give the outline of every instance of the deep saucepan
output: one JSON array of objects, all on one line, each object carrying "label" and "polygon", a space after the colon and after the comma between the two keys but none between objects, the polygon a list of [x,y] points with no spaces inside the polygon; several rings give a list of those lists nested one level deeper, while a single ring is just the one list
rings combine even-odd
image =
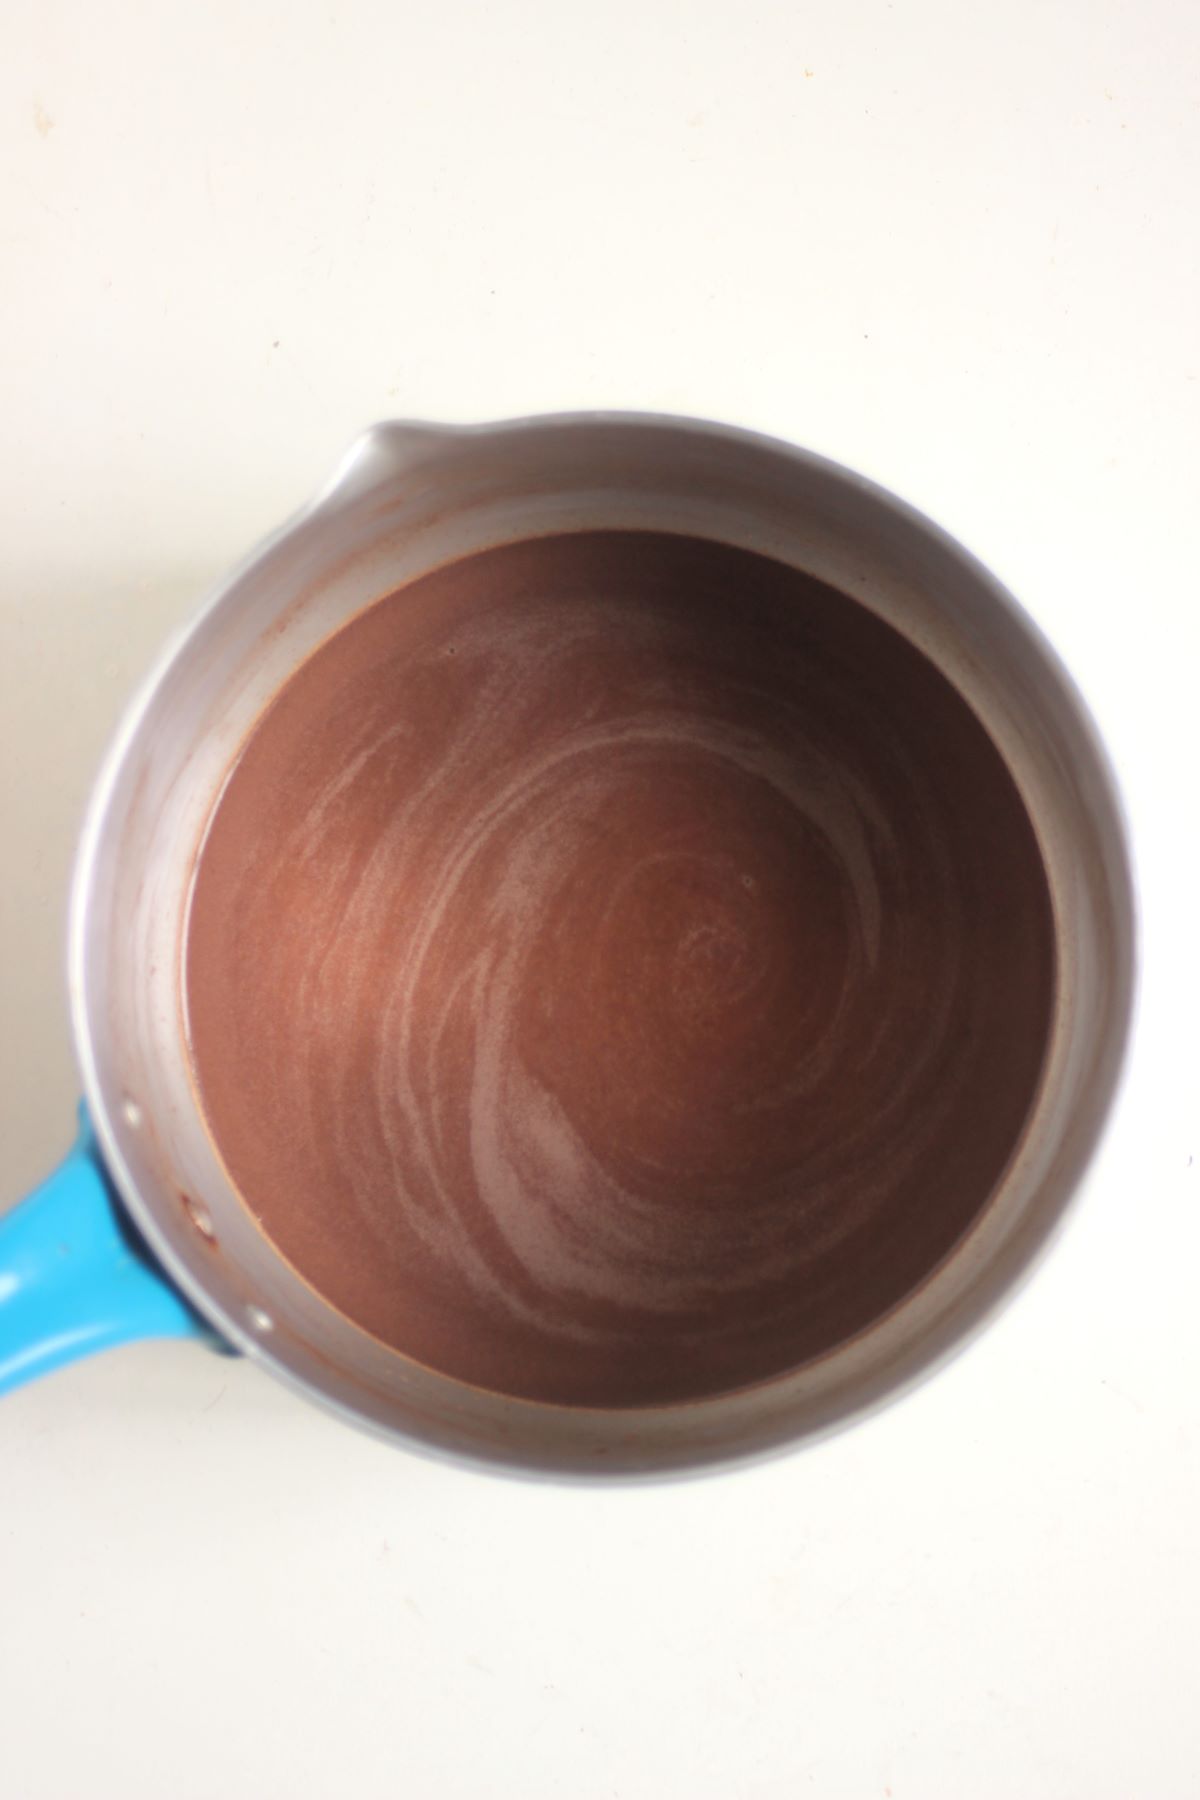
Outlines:
[{"label": "deep saucepan", "polygon": [[[1096,1142],[1115,1087],[1129,1016],[1133,965],[1132,903],[1125,839],[1108,767],[1081,699],[1028,617],[968,553],[924,518],[865,480],[803,451],[728,427],[655,416],[592,414],[464,428],[401,423],[376,426],[356,444],[319,497],[238,569],[169,651],[127,714],[101,772],[82,835],[71,907],[69,964],[72,1016],[85,1097],[83,1137],[63,1168],[0,1225],[0,1386],[134,1335],[197,1333],[241,1350],[309,1396],[392,1438],[476,1461],[546,1471],[648,1473],[729,1461],[803,1439],[859,1414],[935,1367],[997,1308],[1051,1237]],[[1045,1010],[1027,1102],[966,1225],[912,1278],[903,1272],[904,1218],[878,1258],[880,1303],[791,1366],[759,1368],[746,1325],[745,1380],[655,1375],[575,1391],[550,1379],[488,1381],[402,1352],[308,1282],[239,1195],[199,1098],[185,1017],[185,936],[198,852],[231,767],[271,699],[346,622],[375,600],[496,547],[601,532],[716,542],[732,568],[798,570],[846,598],[871,645],[887,626],[906,642],[896,654],[916,685],[936,680],[996,763],[982,831],[1008,806],[1026,821],[1045,895]],[[817,847],[834,896],[858,850],[870,862],[892,827],[871,821],[868,794],[861,821]],[[946,945],[946,959],[989,945],[991,993],[1001,999],[1008,914],[1003,870],[982,899],[992,935]],[[729,947],[701,922],[686,931],[686,952],[707,982],[732,981]],[[983,1046],[966,1034],[962,1056],[998,1069],[1014,1045]],[[939,878],[949,893],[970,882],[951,843]],[[745,762],[754,719],[721,725]],[[900,875],[883,891],[887,909],[917,906]],[[693,1281],[689,1330],[702,1306],[710,1268]],[[794,653],[789,626],[772,643],[777,663]],[[948,740],[947,758],[965,769],[972,755]],[[924,1023],[908,1001],[915,1056]],[[672,613],[671,632],[708,629]],[[921,1195],[906,1199],[918,1235]],[[1010,1010],[1001,1032],[1027,1029]],[[1015,949],[1012,984],[1027,979]],[[779,1251],[786,1272],[795,1230]]]}]

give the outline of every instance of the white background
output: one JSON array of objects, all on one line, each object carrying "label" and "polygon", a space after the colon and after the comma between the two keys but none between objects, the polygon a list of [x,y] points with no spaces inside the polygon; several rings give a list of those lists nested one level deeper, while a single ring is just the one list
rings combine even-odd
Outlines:
[{"label": "white background", "polygon": [[316,485],[360,426],[386,414],[471,419],[566,407],[643,407],[713,415],[793,438],[862,469],[931,512],[1007,580],[1066,656],[1106,731],[1133,821],[1143,898],[1144,978],[1134,1053],[1114,1124],[1068,1233],[1020,1302],[958,1363],[906,1403],[833,1442],[751,1471],[656,1489],[578,1490],[462,1474],[373,1443],[315,1413],[249,1368],[187,1346],[130,1348],[27,1389],[0,1406],[0,1787],[6,1800],[307,1800],[313,1796],[731,1800],[1186,1800],[1200,1792],[1200,1169],[1197,918],[1200,667],[1200,13],[1192,0],[719,0],[389,0],[389,4],[1,0],[0,32],[0,1205],[18,1197],[68,1143],[75,1090],[61,964],[70,853],[92,770],[131,685],[210,581]]}]

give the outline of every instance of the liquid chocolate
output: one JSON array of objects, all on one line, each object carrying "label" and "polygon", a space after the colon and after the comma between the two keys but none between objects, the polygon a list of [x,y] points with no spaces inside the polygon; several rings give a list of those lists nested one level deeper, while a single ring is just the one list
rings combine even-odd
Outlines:
[{"label": "liquid chocolate", "polygon": [[986,1204],[1027,1119],[1047,1041],[1055,978],[1051,897],[1024,805],[991,739],[956,690],[894,630],[830,587],[756,554],[661,532],[588,532],[514,543],[441,568],[369,607],[310,657],[268,707],[243,746],[211,819],[193,883],[186,944],[186,1003],[193,1070],[214,1141],[244,1202],[303,1278],[351,1319],[404,1354],[470,1383],[548,1402],[615,1407],[683,1400],[751,1383],[820,1356],[900,1302],[952,1249]]}]

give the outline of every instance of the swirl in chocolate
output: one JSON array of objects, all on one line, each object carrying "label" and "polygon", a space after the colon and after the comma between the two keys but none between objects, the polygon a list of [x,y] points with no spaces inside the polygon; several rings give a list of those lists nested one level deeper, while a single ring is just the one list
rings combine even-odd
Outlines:
[{"label": "swirl in chocolate", "polygon": [[1023,1127],[1042,1065],[1054,984],[1052,909],[1034,833],[1008,771],[978,720],[933,665],[867,610],[813,579],[755,554],[669,533],[572,533],[493,549],[435,571],[366,609],[301,666],[250,733],[221,795],[199,858],[188,920],[186,990],[193,1068],[214,1139],[246,1206],[307,1281],[355,1322],[404,1353],[465,1381],[544,1401],[616,1407],[684,1399],[759,1380],[822,1354],[904,1298],[953,1247],[986,1203]]}]

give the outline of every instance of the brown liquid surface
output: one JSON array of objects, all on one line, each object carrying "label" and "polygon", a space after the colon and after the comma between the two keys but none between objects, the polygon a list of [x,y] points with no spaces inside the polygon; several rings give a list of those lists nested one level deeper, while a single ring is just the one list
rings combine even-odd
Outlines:
[{"label": "brown liquid surface", "polygon": [[735,1387],[798,1365],[861,1330],[914,1289],[973,1223],[1016,1144],[1040,1074],[1054,990],[1052,915],[1043,865],[1021,799],[989,738],[955,690],[891,629],[829,587],[756,555],[665,533],[586,533],[502,547],[437,571],[371,607],[316,653],[289,682],[250,735],[216,809],[196,872],[185,955],[189,1032],[198,1086],[216,1143],[245,1202],[302,1276],[353,1320],[409,1356],[475,1384],[547,1401],[616,1406],[675,1400]]}]

